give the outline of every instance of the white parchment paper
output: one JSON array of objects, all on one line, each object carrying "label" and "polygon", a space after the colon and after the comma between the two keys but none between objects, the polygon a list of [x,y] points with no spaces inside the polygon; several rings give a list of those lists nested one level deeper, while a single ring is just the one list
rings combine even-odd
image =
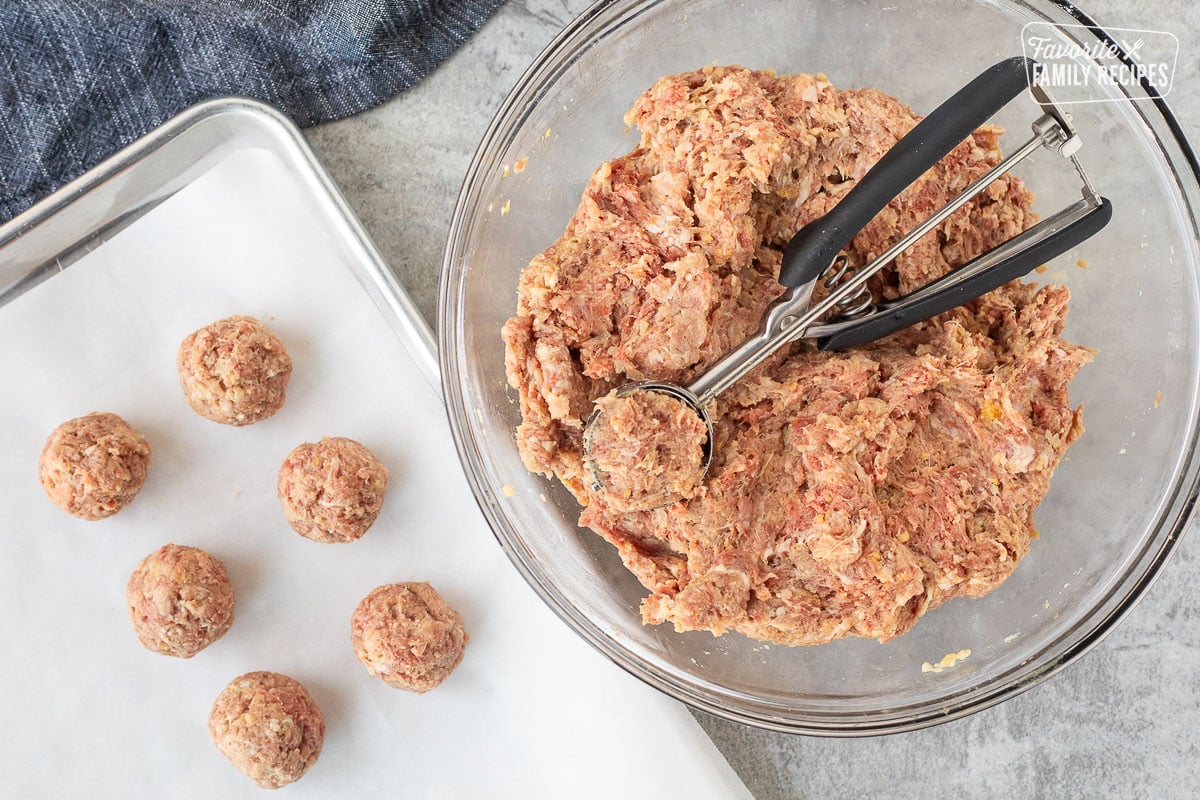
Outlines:
[{"label": "white parchment paper", "polygon": [[[254,669],[281,671],[305,683],[328,722],[325,748],[310,774],[283,791],[288,797],[523,798],[735,798],[749,795],[683,707],[630,677],[575,637],[535,596],[504,557],[475,504],[457,461],[442,407],[430,386],[333,249],[300,184],[269,152],[238,154],[62,273],[0,310],[0,480],[4,510],[0,522],[0,797],[253,797],[265,794],[227,763],[210,741],[205,724],[213,700],[231,678]],[[178,387],[174,364],[177,345],[191,330],[235,312],[258,316],[285,340],[295,364],[286,406],[272,419],[240,430],[209,422],[190,411]],[[360,599],[377,584],[427,579],[461,612],[471,638],[463,663],[445,684],[423,697],[395,690],[366,675],[349,645],[349,616]],[[236,620],[228,635],[189,661],[143,650],[130,627],[124,603],[125,582],[140,559],[168,541],[203,547],[226,563],[236,590]],[[298,537],[284,522],[274,491],[277,467],[293,446],[328,435],[346,435],[362,441],[390,467],[391,483],[381,517],[364,539],[349,545],[317,544]],[[132,505],[113,519],[79,521],[54,508],[37,484],[36,463],[45,437],[61,421],[93,411],[117,412],[149,438],[155,450],[147,484]]]}]

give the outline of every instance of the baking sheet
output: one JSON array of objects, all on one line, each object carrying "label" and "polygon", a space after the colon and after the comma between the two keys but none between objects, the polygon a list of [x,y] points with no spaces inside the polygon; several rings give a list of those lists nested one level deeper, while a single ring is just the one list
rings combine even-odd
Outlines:
[{"label": "baking sheet", "polygon": [[[267,150],[237,153],[68,268],[0,309],[0,362],[2,366],[0,476],[6,508],[0,542],[0,638],[5,643],[0,669],[0,795],[16,797],[251,797],[263,794],[216,751],[205,728],[210,704],[230,678],[260,668],[287,673],[306,684],[327,718],[326,746],[311,773],[285,790],[289,797],[550,797],[748,798],[746,790],[683,707],[633,679],[585,645],[546,609],[510,566],[480,516],[463,477],[438,397],[369,297],[339,259],[302,181]],[[173,359],[180,340],[192,329],[233,313],[257,315],[281,335],[295,362],[286,405],[273,419],[241,429],[212,424],[190,411],[178,387]],[[429,580],[462,614],[471,638],[463,663],[444,685],[423,697],[391,689],[365,673],[349,646],[349,614],[370,588],[398,580]],[[189,661],[162,657],[139,646],[124,608],[124,583],[139,560],[167,541],[204,547],[227,564],[237,595],[236,621],[228,635]],[[391,470],[391,484],[382,515],[364,539],[349,545],[320,545],[300,538],[284,523],[273,488],[278,465],[294,445],[328,435],[352,436],[373,449]],[[50,504],[38,484],[35,464],[46,435],[61,421],[96,410],[118,412],[149,438],[155,451],[147,483],[131,507],[99,523],[73,519]]]}]

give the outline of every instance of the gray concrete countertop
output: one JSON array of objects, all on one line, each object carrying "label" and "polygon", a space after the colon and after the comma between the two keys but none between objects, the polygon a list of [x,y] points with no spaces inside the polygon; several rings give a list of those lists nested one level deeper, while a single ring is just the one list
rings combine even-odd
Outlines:
[{"label": "gray concrete countertop", "polygon": [[[990,710],[924,731],[862,740],[830,740],[769,733],[699,714],[698,719],[757,798],[1015,797],[1182,798],[1200,795],[1200,535],[1187,536],[1159,580],[1128,618],[1098,647],[1053,679]],[[446,231],[464,172],[489,120],[514,82],[556,32],[590,4],[590,0],[510,0],[465,47],[416,88],[372,111],[307,131],[309,139],[386,257],[431,322],[436,315],[436,287]],[[1187,0],[1083,0],[1083,7],[1104,26],[1152,28],[1174,32],[1182,40],[1175,86],[1169,100],[1193,142],[1200,142],[1200,8]]]}]

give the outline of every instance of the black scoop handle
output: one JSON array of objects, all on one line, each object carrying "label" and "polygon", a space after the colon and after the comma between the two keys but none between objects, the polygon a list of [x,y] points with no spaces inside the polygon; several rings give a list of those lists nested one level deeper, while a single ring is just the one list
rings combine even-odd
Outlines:
[{"label": "black scoop handle", "polygon": [[[954,271],[922,291],[923,295],[913,301],[903,297],[887,303],[885,309],[865,318],[859,323],[818,340],[818,349],[825,351],[861,346],[966,303],[1019,277],[1086,240],[1104,227],[1112,217],[1112,206],[1107,198],[1100,198],[1100,204],[1076,221],[987,270],[963,280],[956,280]],[[930,288],[936,289],[931,294],[923,294]],[[944,288],[936,290],[937,284],[943,284]],[[958,269],[969,269],[969,264]]]},{"label": "black scoop handle", "polygon": [[1025,57],[1014,57],[993,65],[953,95],[919,123],[882,157],[836,206],[820,218],[802,227],[789,242],[782,261],[780,283],[794,289],[808,282],[818,267],[823,272],[837,255],[892,199],[934,165],[1028,86],[1028,77],[1032,72],[1034,61]]}]

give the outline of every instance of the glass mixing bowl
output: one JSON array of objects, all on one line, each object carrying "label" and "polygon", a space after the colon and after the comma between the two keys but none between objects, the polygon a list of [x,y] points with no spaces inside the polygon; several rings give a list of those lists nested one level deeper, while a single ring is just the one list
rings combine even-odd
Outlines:
[{"label": "glass mixing bowl", "polygon": [[[1092,88],[1094,102],[1069,107],[1085,145],[1080,155],[1099,191],[1114,202],[1114,219],[1104,231],[1033,278],[1068,284],[1074,296],[1066,337],[1100,350],[1071,386],[1072,400],[1086,404],[1086,432],[1067,454],[1035,519],[1041,535],[1008,582],[981,600],[951,600],[888,645],[856,638],[804,649],[769,645],[734,634],[676,633],[669,625],[643,626],[638,603],[646,592],[623,567],[613,547],[576,523],[580,509],[567,490],[523,468],[513,435],[520,418],[516,395],[506,384],[500,327],[515,310],[518,275],[529,259],[559,237],[596,165],[635,146],[638,132],[626,129],[622,115],[657,77],[719,62],[787,72],[825,72],[837,87],[879,87],[926,113],[990,64],[1021,52],[1021,29],[1027,22],[1079,23],[1072,7],[1042,0],[925,0],[885,8],[873,0],[621,0],[597,3],[561,33],[520,80],[487,131],[466,178],[450,229],[440,295],[440,355],[450,420],[467,477],[502,547],[536,592],[580,635],[629,672],[682,701],[723,717],[778,730],[829,735],[858,735],[910,729],[952,719],[1003,700],[1048,677],[1096,644],[1147,588],[1186,528],[1197,498],[1197,378],[1198,374],[1197,165],[1165,105],[1142,90]],[[1018,170],[1038,196],[1036,208],[1046,215],[1078,197],[1078,178],[1060,158],[1043,152]],[[1022,142],[1038,112],[1027,95],[1011,103],[994,121],[1007,127],[1007,150]],[[943,672],[922,671],[922,665],[968,648],[970,657]],[[1099,30],[1056,30],[1087,44],[1106,35]]]}]

